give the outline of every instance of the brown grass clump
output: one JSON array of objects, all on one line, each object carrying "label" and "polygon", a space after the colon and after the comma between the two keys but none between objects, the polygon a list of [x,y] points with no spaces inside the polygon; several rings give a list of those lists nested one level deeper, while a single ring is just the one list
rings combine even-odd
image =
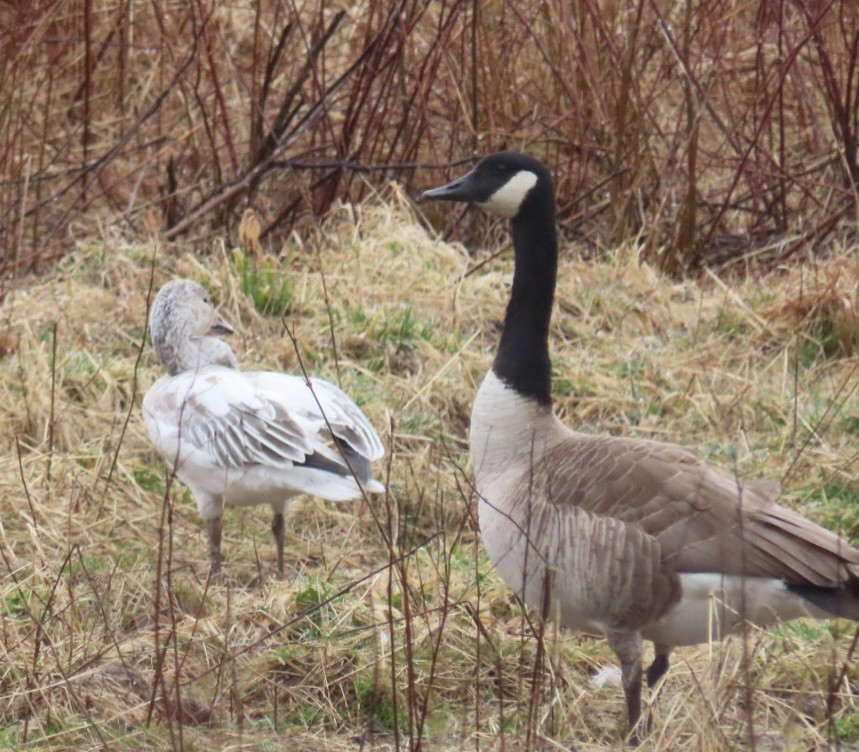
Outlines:
[{"label": "brown grass clump", "polygon": [[[406,750],[621,748],[623,709],[619,687],[593,685],[591,677],[613,660],[602,641],[539,626],[489,567],[477,538],[465,443],[470,403],[495,346],[513,261],[506,254],[494,259],[430,237],[396,186],[362,207],[338,206],[323,226],[285,244],[279,258],[256,256],[248,219],[245,249],[217,240],[201,248],[132,241],[116,230],[78,244],[49,277],[22,279],[6,294],[0,324],[7,347],[0,358],[0,434],[9,438],[0,465],[0,565],[6,573],[0,593],[0,746],[19,749],[177,749]],[[552,337],[557,408],[565,420],[586,430],[676,440],[745,475],[782,478],[785,503],[854,538],[859,489],[856,480],[856,349],[827,348],[818,328],[839,310],[824,301],[855,298],[856,265],[848,257],[741,281],[729,287],[714,277],[668,283],[627,243],[610,256],[584,262],[577,246],[564,247]],[[287,582],[274,581],[274,553],[265,509],[229,510],[224,519],[225,584],[210,584],[202,525],[187,490],[170,480],[147,442],[139,413],[140,396],[161,372],[143,336],[150,291],[179,274],[205,283],[238,331],[234,343],[244,368],[300,369],[341,383],[388,438],[387,496],[351,505],[296,499],[288,516]],[[859,742],[859,718],[851,624],[791,623],[771,632],[752,631],[726,643],[678,651],[655,708],[655,734],[646,749],[847,749]]]},{"label": "brown grass clump", "polygon": [[855,256],[845,255],[834,260],[823,269],[812,268],[811,273],[802,266],[788,268],[785,272],[787,277],[786,284],[793,288],[790,295],[766,309],[767,317],[774,323],[778,322],[801,333],[810,345],[818,347],[828,356],[836,355],[849,356],[859,354],[859,260]]}]

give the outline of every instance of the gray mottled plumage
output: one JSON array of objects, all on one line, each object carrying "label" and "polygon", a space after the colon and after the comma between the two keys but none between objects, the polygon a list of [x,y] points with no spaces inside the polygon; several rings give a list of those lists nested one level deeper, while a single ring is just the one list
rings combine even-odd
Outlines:
[{"label": "gray mottled plumage", "polygon": [[233,330],[212,307],[207,291],[199,284],[187,279],[177,279],[166,283],[159,291],[150,312],[150,334],[154,350],[170,376],[207,365],[217,365],[233,368],[239,367],[231,346],[216,335],[221,334],[230,334]]}]

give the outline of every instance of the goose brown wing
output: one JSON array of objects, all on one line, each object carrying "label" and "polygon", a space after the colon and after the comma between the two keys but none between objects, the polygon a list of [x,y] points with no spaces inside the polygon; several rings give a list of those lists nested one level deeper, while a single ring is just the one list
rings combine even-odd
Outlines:
[{"label": "goose brown wing", "polygon": [[838,536],[773,501],[779,493],[778,482],[741,479],[700,459],[692,450],[673,445],[641,440],[574,435],[549,450],[535,475],[546,484],[546,496],[558,505],[569,505],[639,527],[659,541],[664,565],[677,572],[718,572],[723,574],[782,578],[789,583],[831,587],[859,577],[859,551]]}]

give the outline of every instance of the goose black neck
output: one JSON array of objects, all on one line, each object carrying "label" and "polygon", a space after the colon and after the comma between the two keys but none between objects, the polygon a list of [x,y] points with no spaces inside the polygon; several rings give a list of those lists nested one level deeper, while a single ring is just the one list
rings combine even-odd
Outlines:
[{"label": "goose black neck", "polygon": [[555,227],[554,200],[550,189],[547,196],[523,210],[511,221],[515,261],[511,295],[506,312],[501,339],[492,369],[502,381],[522,395],[546,406],[551,405],[551,364],[548,348],[548,337],[557,272],[557,237]]}]

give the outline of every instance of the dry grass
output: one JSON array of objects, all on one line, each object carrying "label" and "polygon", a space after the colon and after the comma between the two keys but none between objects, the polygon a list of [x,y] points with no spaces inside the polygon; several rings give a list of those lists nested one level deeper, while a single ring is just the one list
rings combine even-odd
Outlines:
[{"label": "dry grass", "polygon": [[[0,594],[0,746],[22,749],[167,749],[414,750],[620,748],[623,711],[621,689],[594,686],[589,677],[613,659],[601,640],[536,628],[488,566],[477,539],[464,443],[470,403],[493,349],[513,262],[504,255],[478,269],[462,248],[429,238],[401,192],[393,188],[362,208],[343,208],[275,263],[215,242],[203,249],[131,241],[115,230],[77,246],[48,277],[21,280],[4,301],[0,323],[0,435],[9,437],[0,467],[0,566],[6,573]],[[626,244],[611,257],[583,262],[576,247],[565,247],[552,337],[558,408],[565,420],[586,430],[676,440],[744,474],[783,478],[785,503],[855,538],[858,511],[856,249],[841,248],[837,259],[726,285],[713,277],[667,283]],[[226,584],[209,586],[203,529],[190,496],[177,482],[165,489],[165,468],[149,447],[139,415],[139,396],[160,373],[154,355],[142,345],[151,275],[156,286],[180,274],[207,285],[239,332],[235,344],[244,367],[299,369],[285,326],[293,333],[307,370],[342,383],[386,434],[392,448],[387,497],[347,506],[298,499],[288,516],[287,582],[273,581],[274,555],[266,509],[230,510],[225,519]],[[850,625],[796,624],[678,653],[655,708],[655,736],[642,749],[850,749],[859,742],[859,701]]]}]

